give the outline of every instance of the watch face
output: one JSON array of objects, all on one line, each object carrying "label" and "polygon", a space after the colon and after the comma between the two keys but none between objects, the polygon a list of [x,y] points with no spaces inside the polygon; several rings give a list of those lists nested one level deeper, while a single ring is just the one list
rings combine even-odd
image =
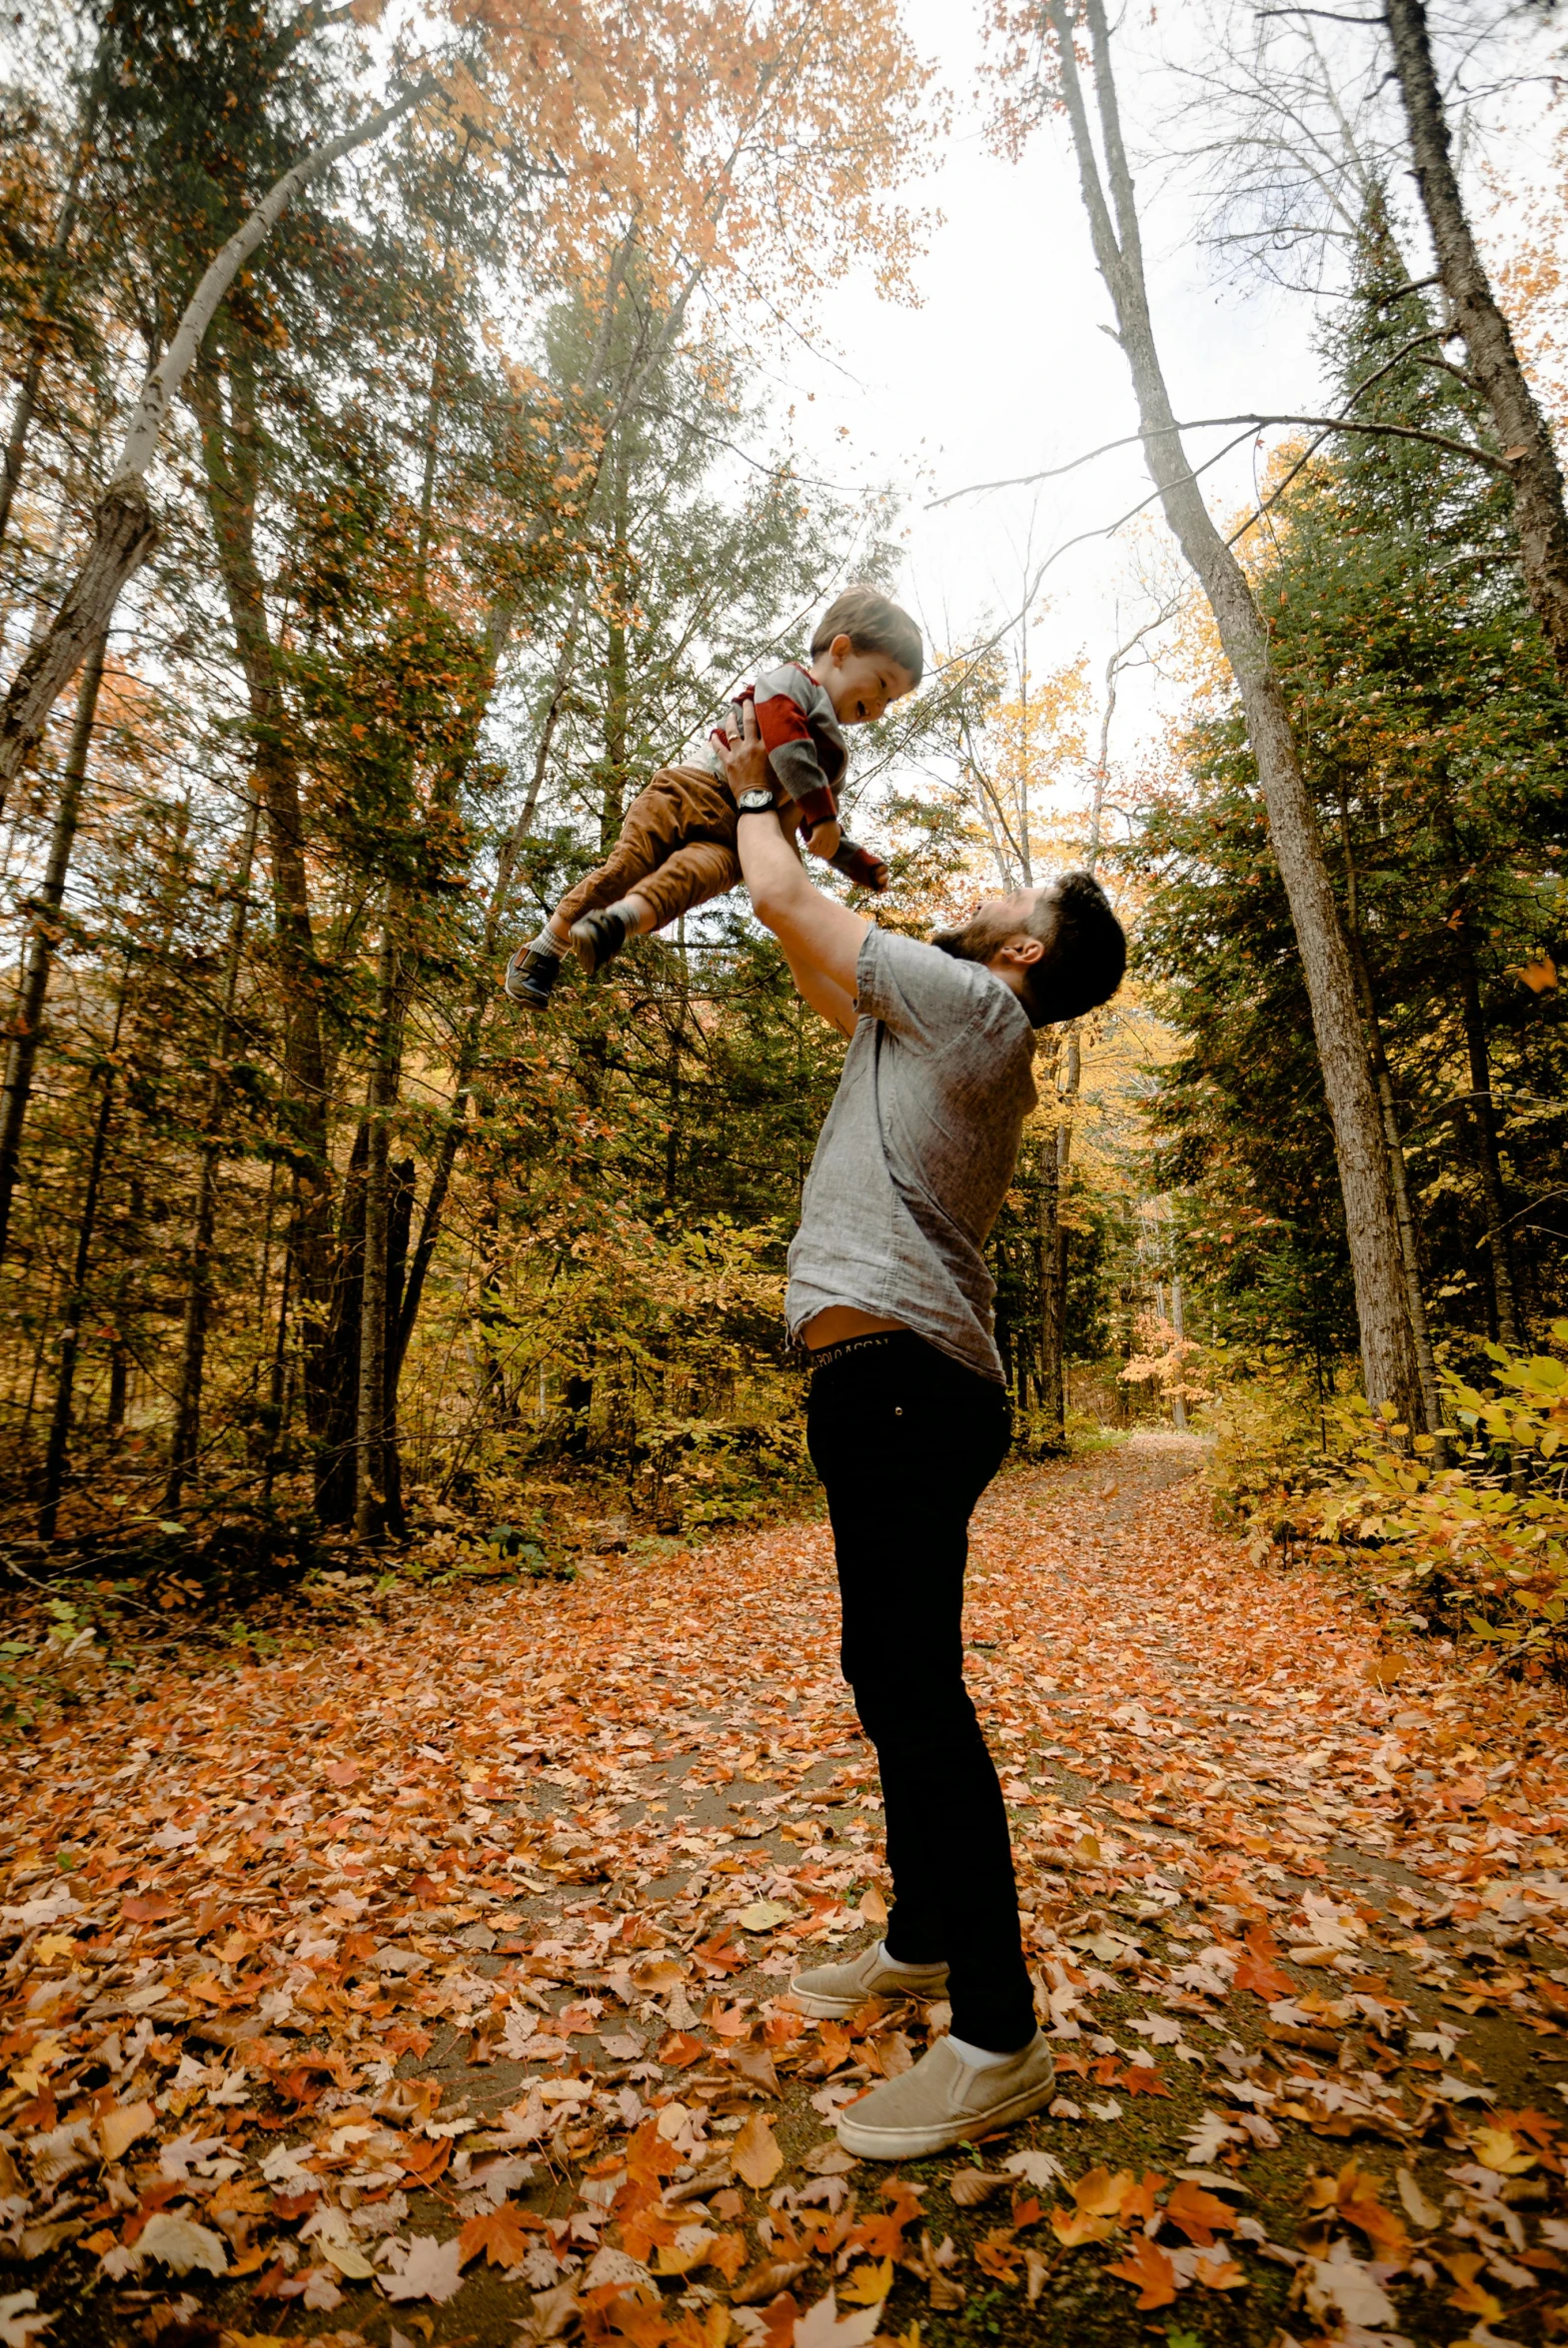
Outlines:
[{"label": "watch face", "polygon": [[749,790],[741,794],[737,803],[740,810],[744,812],[769,812],[774,804],[771,793],[761,790]]}]

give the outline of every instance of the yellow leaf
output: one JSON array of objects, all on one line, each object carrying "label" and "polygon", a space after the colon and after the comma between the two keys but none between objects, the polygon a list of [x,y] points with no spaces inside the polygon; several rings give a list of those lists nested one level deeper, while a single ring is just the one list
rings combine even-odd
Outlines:
[{"label": "yellow leaf", "polygon": [[1071,2188],[1078,2210],[1086,2216],[1113,2216],[1119,2214],[1123,2200],[1134,2182],[1130,2171],[1119,2171],[1114,2176],[1102,2167],[1096,2167],[1087,2172]]},{"label": "yellow leaf", "polygon": [[1068,2212],[1060,2209],[1052,2211],[1049,2220],[1052,2232],[1064,2247],[1076,2247],[1107,2240],[1117,2231],[1116,2219],[1109,2216],[1088,2216],[1079,2211]]},{"label": "yellow leaf", "polygon": [[1478,2161],[1488,2169],[1503,2175],[1517,2175],[1525,2173],[1536,2165],[1535,2156],[1523,2150],[1515,2137],[1507,2130],[1491,2126],[1482,2126],[1471,2139]]},{"label": "yellow leaf", "polygon": [[653,2271],[660,2276],[681,2276],[706,2263],[708,2251],[716,2239],[715,2231],[700,2224],[694,2223],[680,2228],[673,2243],[658,2247]]},{"label": "yellow leaf", "polygon": [[754,2112],[736,2138],[732,2157],[735,2170],[753,2190],[761,2191],[771,2184],[784,2165],[784,2157],[765,2114]]},{"label": "yellow leaf", "polygon": [[890,2292],[893,2278],[893,2262],[888,2256],[874,2264],[861,2266],[853,2271],[847,2281],[838,2284],[836,2294],[838,2301],[868,2306],[880,2304]]},{"label": "yellow leaf", "polygon": [[101,2115],[98,2124],[101,2150],[106,2163],[118,2162],[132,2143],[153,2129],[155,2122],[154,2107],[150,2101],[142,2100],[129,2105],[112,2107]]}]

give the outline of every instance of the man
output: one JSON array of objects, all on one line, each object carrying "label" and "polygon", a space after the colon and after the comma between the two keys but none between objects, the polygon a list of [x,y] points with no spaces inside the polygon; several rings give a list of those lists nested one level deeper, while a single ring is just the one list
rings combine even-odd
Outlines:
[{"label": "man", "polygon": [[1031,1069],[1035,1028],[1080,1015],[1113,995],[1124,970],[1125,939],[1098,885],[1083,872],[984,902],[965,925],[925,945],[884,932],[813,887],[778,820],[766,752],[747,708],[744,736],[726,760],[740,811],[739,858],[757,916],[778,938],[800,995],[851,1043],[803,1192],[800,1227],[790,1247],[786,1322],[813,1354],[807,1442],[828,1499],[842,1606],[841,1666],[878,1759],[895,1902],[885,1938],[847,1963],[809,1969],[792,1982],[794,2004],[814,2016],[849,2014],[873,1994],[950,1998],[952,2028],[904,2075],[882,2083],[838,2118],[840,2142],[857,2157],[917,2158],[1027,2115],[1049,2099],[1055,2075],[1023,1959],[1005,1805],[962,1675],[962,1597],[969,1514],[1010,1444],[1009,1406],[994,1337],[984,1242],[1011,1178],[1021,1128],[1036,1099]]}]

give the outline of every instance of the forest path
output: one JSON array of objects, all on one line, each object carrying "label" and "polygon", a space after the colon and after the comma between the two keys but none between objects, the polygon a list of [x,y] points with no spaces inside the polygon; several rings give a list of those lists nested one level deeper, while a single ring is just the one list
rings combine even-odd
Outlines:
[{"label": "forest path", "polygon": [[1049,2343],[1544,2340],[1567,2239],[1556,2152],[1565,2045],[1562,1711],[1422,1646],[1381,1654],[1376,1622],[1339,1578],[1262,1566],[1213,1528],[1193,1440],[1145,1433],[1089,1459],[1004,1473],[977,1512],[966,1623],[971,1680],[1011,1807],[1032,1962],[1058,2030],[1059,2097],[1051,2112],[981,2149],[884,2174],[836,2154],[831,2112],[916,2053],[941,2011],[868,2010],[849,2027],[802,2025],[776,2002],[798,1963],[860,1946],[881,1910],[875,1775],[835,1668],[836,1614],[826,1527],[802,1524],[590,1564],[578,1582],[391,1593],[337,1584],[310,1646],[235,1670],[176,1655],[37,1723],[5,1837],[9,2088],[0,2102],[0,2207],[26,2257],[0,2291],[33,2289],[59,2341],[426,2337],[482,2342],[576,2336],[689,2348],[816,2348],[920,2331],[927,2348],[996,2337]]}]

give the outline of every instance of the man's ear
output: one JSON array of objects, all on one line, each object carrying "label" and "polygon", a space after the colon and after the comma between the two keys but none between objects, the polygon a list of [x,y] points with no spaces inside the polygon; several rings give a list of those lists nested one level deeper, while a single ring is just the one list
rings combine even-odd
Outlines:
[{"label": "man's ear", "polygon": [[1041,941],[1029,934],[1020,932],[1005,941],[997,951],[996,959],[1005,961],[1017,968],[1026,968],[1037,964],[1043,957],[1045,949]]}]

